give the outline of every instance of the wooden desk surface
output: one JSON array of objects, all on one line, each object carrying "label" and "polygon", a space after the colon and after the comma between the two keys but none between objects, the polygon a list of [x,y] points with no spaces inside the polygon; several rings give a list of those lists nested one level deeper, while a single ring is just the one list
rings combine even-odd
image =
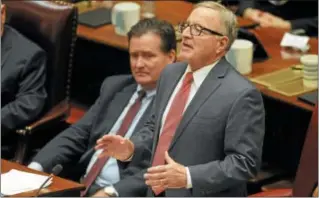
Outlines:
[{"label": "wooden desk surface", "polygon": [[[84,189],[84,185],[55,176],[54,175],[52,184],[47,188],[44,188],[40,193],[41,196],[48,194],[49,195],[52,193],[56,193],[65,191],[74,190],[79,190],[79,191]],[[25,166],[15,163],[5,160],[1,159],[1,173],[5,173],[11,170],[12,169],[16,169],[22,171],[44,175],[48,175],[48,174],[34,170],[30,169]],[[37,191],[33,191],[17,194],[11,196],[22,197],[29,197],[34,196]]]},{"label": "wooden desk surface", "polygon": [[[271,58],[269,60],[259,63],[253,64],[253,70],[249,77],[254,77],[258,76],[291,66],[299,63],[299,59],[284,59],[282,56],[282,50],[280,46],[280,42],[284,33],[283,31],[272,29],[263,28],[263,29],[252,30],[261,41]],[[108,25],[95,29],[80,25],[79,24],[77,33],[79,37],[125,50],[128,48],[128,42],[126,37],[115,35],[114,28],[112,25]],[[156,17],[169,21],[175,26],[178,22],[186,20],[193,7],[193,4],[185,1],[156,1]],[[288,97],[272,91],[258,84],[255,85],[260,89],[262,93],[272,97],[289,103],[307,110],[312,111],[314,107],[298,100],[296,96]],[[313,38],[310,41],[311,48],[309,53],[318,53],[318,40]],[[253,22],[238,18],[239,26],[245,26],[250,24]],[[80,8],[80,12],[87,10],[86,4],[82,3],[83,4],[78,4]]]},{"label": "wooden desk surface", "polygon": [[[115,33],[114,26],[110,25],[106,25],[98,28],[92,28],[78,24],[77,35],[82,38],[100,43],[111,46],[121,49],[126,50],[128,49],[128,41],[126,36],[120,36]],[[185,21],[193,8],[193,4],[188,2],[182,1],[156,1],[155,9],[156,17],[161,18],[159,19],[165,20],[175,25],[182,21]],[[98,2],[96,4],[92,4],[91,8],[88,7],[86,1],[84,1],[76,4],[79,9],[79,13],[85,12],[93,9],[97,7],[102,6],[107,7],[111,5],[107,2],[103,4]],[[241,18],[237,19],[241,25],[248,25],[252,24],[252,22]],[[134,1],[140,4],[144,1]]]},{"label": "wooden desk surface", "polygon": [[[100,43],[115,47],[120,49],[127,50],[128,48],[128,41],[126,36],[120,36],[116,34],[115,35],[114,26],[110,25],[106,25],[96,29],[81,25],[78,25],[78,29],[77,33],[79,37],[94,41]],[[156,17],[167,21],[175,25],[184,20],[187,19],[188,15],[191,11],[194,5],[191,3],[179,1],[156,1],[155,9]],[[90,10],[90,8],[87,8],[87,2],[82,2],[77,4],[79,9],[79,13],[85,12],[86,10]],[[136,2],[141,4],[141,2],[137,1]],[[178,8],[178,11],[175,10]]]},{"label": "wooden desk surface", "polygon": [[[253,68],[252,73],[248,77],[254,77],[269,73],[278,70],[289,67],[296,64],[300,64],[300,61],[298,57],[294,58],[285,59],[283,53],[293,54],[295,52],[287,51],[280,47],[280,43],[282,38],[284,34],[284,31],[272,28],[259,28],[261,29],[256,29],[252,31],[259,38],[266,50],[270,56],[269,60],[262,62],[253,64]],[[288,97],[270,90],[263,86],[258,84],[255,85],[260,89],[262,93],[269,96],[289,103],[307,110],[313,111],[314,106],[305,103],[298,100],[297,96]],[[311,46],[309,53],[318,54],[318,42],[317,38],[311,38],[309,42],[310,48]]]}]

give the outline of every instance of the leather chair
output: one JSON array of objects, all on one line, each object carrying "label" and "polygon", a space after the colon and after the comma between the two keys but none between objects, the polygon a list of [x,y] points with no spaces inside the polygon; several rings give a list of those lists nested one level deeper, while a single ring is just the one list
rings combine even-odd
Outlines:
[{"label": "leather chair", "polygon": [[318,182],[318,123],[318,104],[316,104],[308,129],[303,148],[295,180],[293,184],[293,188],[285,188],[269,190],[265,192],[261,192],[256,194],[251,195],[250,197],[306,197],[313,196],[318,194],[318,188],[317,190]]},{"label": "leather chair", "polygon": [[47,73],[46,88],[48,95],[44,110],[38,119],[34,122],[20,129],[16,130],[19,138],[15,157],[15,161],[19,163],[23,163],[27,154],[31,135],[36,139],[39,134],[47,132],[49,128],[64,120],[68,117],[70,110],[69,100],[72,68],[74,48],[76,40],[77,18],[77,9],[72,4],[60,1],[32,1],[28,0],[22,1],[7,1],[3,2],[7,5],[7,23],[28,38],[40,46],[47,54],[47,61],[46,65]]}]

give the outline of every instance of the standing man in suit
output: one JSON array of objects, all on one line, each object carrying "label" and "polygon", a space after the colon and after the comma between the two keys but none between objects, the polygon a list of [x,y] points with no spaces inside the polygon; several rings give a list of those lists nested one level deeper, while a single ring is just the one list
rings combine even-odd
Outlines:
[{"label": "standing man in suit", "polygon": [[96,149],[103,149],[103,155],[111,156],[123,161],[131,161],[130,167],[136,165],[140,154],[152,151],[151,167],[133,176],[126,177],[119,182],[113,185],[113,190],[108,189],[109,195],[128,196],[166,196],[170,197],[195,196],[224,197],[247,196],[246,187],[246,182],[257,174],[261,163],[262,149],[264,133],[264,109],[261,95],[254,85],[234,69],[225,58],[225,54],[236,37],[237,30],[237,24],[235,15],[220,4],[211,1],[197,4],[185,23],[180,24],[179,29],[182,34],[182,44],[180,54],[181,59],[188,61],[184,63],[177,63],[166,66],[161,75],[157,88],[157,94],[155,99],[154,113],[145,127],[137,133],[132,141],[122,137],[107,134],[98,140]]},{"label": "standing man in suit", "polygon": [[[128,34],[129,45],[130,63],[132,75],[112,76],[106,79],[102,85],[100,95],[98,99],[81,120],[64,131],[47,144],[34,158],[29,167],[39,170],[50,172],[55,165],[60,164],[66,168],[68,165],[77,170],[79,176],[84,176],[82,182],[86,185],[87,189],[81,195],[91,195],[99,189],[110,185],[119,181],[125,168],[125,164],[118,163],[116,159],[112,158],[106,158],[98,160],[101,150],[94,151],[94,147],[98,139],[105,134],[115,134],[124,136],[129,139],[136,131],[140,130],[149,116],[152,108],[151,108],[156,92],[156,84],[161,72],[166,65],[174,62],[176,54],[176,42],[175,31],[172,25],[166,22],[155,19],[145,19],[140,21],[132,28]],[[148,165],[149,160],[145,161],[143,156],[140,156],[141,168]]]},{"label": "standing man in suit", "polygon": [[13,151],[12,146],[16,142],[14,130],[19,127],[23,127],[36,119],[42,111],[47,96],[45,86],[46,75],[45,70],[46,58],[45,53],[41,48],[18,32],[13,28],[4,24],[6,19],[6,8],[4,4],[1,4],[1,136],[5,139],[2,139],[2,153],[4,158],[12,157]]},{"label": "standing man in suit", "polygon": [[237,12],[237,14],[244,17],[254,21],[258,23],[263,27],[272,27],[289,31],[299,29],[303,29],[307,35],[312,36],[318,36],[318,0],[308,0],[304,1],[288,0],[240,0]]}]

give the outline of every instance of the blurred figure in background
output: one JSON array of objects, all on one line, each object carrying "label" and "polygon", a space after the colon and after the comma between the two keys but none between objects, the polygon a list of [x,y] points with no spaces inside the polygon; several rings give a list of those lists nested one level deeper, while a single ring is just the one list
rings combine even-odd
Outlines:
[{"label": "blurred figure in background", "polygon": [[1,3],[1,138],[3,136],[1,148],[3,158],[11,158],[14,151],[12,147],[16,141],[14,129],[15,130],[28,124],[37,118],[42,111],[47,96],[45,88],[45,83],[46,77],[45,72],[46,56],[44,51],[37,45],[25,37],[13,28],[5,24],[6,16],[6,6]]},{"label": "blurred figure in background", "polygon": [[308,36],[318,36],[318,0],[305,0],[301,1],[293,0],[240,0],[239,6],[236,14],[252,20],[256,22],[260,23],[261,27],[272,27],[286,30],[287,31],[295,30],[299,29],[303,29]]}]

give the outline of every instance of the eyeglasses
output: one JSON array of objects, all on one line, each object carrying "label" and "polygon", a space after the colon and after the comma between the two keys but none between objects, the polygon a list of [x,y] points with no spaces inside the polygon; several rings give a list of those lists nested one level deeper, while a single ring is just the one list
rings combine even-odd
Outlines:
[{"label": "eyeglasses", "polygon": [[191,24],[187,22],[183,22],[178,25],[178,30],[181,34],[187,27],[190,27],[190,34],[193,36],[200,36],[202,33],[204,31],[208,32],[213,35],[224,36],[223,34],[217,32],[201,26],[202,25],[196,24]]}]

